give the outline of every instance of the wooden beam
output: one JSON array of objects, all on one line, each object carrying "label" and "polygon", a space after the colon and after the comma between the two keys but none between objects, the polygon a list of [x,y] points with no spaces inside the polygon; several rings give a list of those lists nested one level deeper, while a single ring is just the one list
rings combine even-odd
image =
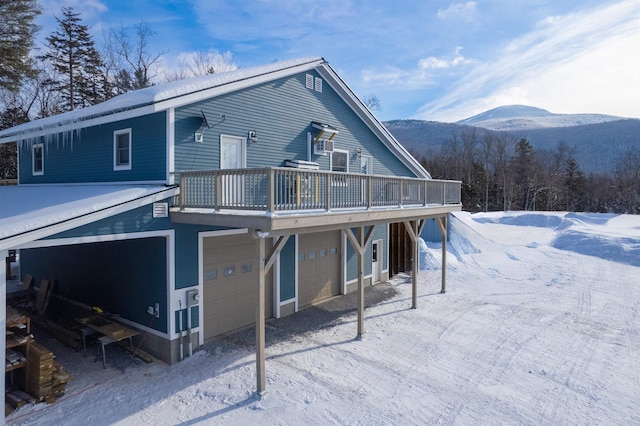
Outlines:
[{"label": "wooden beam", "polygon": [[277,258],[277,256],[281,251],[284,246],[287,242],[290,236],[291,235],[286,235],[277,238],[270,252],[266,258],[265,265],[265,273],[268,273]]},{"label": "wooden beam", "polygon": [[447,220],[447,216],[443,216],[441,217],[437,217],[436,220],[440,229],[442,236],[442,255],[441,278],[441,293],[446,293],[446,254],[447,250],[446,246],[447,242],[447,227],[448,225]]},{"label": "wooden beam", "polygon": [[265,276],[266,272],[265,267],[265,255],[266,251],[264,238],[259,238],[257,246],[258,266],[258,290],[256,312],[256,352],[257,394],[260,398],[265,394],[266,390],[265,361],[265,282]]},{"label": "wooden beam", "polygon": [[347,228],[344,230],[348,239],[358,254],[358,294],[358,322],[357,338],[362,339],[364,332],[364,255],[367,247],[372,238],[375,226],[371,225],[365,235],[364,226],[359,227],[358,237],[355,236],[351,228]]},{"label": "wooden beam", "polygon": [[412,257],[411,255],[412,269],[412,309],[417,309],[417,296],[419,261],[419,247],[418,243],[421,231],[424,227],[425,219],[420,220],[406,221],[404,223],[411,240],[411,249]]},{"label": "wooden beam", "polygon": [[364,209],[356,211],[343,212],[337,211],[291,215],[287,214],[270,214],[258,215],[254,212],[248,213],[237,211],[231,211],[227,214],[224,210],[217,212],[198,212],[187,209],[181,212],[172,210],[169,215],[173,222],[181,223],[239,228],[258,229],[264,232],[268,232],[270,237],[285,235],[324,232],[343,229],[347,227],[356,227],[383,224],[441,216],[449,212],[461,210],[460,206],[455,205],[434,207],[407,207],[400,209]]},{"label": "wooden beam", "polygon": [[366,246],[364,232],[364,227],[360,227],[359,232],[359,241],[361,249],[358,255],[358,321],[357,338],[362,339],[364,332],[364,250]]}]

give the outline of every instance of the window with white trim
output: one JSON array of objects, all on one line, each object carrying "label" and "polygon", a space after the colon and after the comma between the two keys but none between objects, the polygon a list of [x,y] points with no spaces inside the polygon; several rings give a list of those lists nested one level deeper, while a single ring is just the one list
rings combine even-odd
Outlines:
[{"label": "window with white trim", "polygon": [[331,171],[336,172],[341,172],[345,173],[348,172],[348,158],[349,152],[345,150],[335,149],[331,154]]},{"label": "window with white trim", "polygon": [[[346,173],[348,172],[348,162],[349,152],[345,150],[335,149],[331,154],[331,172]],[[337,186],[346,186],[347,184],[346,176],[332,176],[332,185]]]},{"label": "window with white trim", "polygon": [[32,174],[35,176],[44,174],[44,153],[43,144],[39,143],[32,146]]},{"label": "window with white trim", "polygon": [[122,129],[114,132],[114,170],[130,170],[132,161],[131,160],[131,129]]}]

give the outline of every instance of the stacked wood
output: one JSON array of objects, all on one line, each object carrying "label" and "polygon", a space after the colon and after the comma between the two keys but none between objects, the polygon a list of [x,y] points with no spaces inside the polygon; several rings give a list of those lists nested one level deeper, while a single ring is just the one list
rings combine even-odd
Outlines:
[{"label": "stacked wood", "polygon": [[49,350],[36,342],[30,343],[27,355],[27,392],[35,397],[39,401],[53,397],[53,374],[54,368],[53,353]]},{"label": "stacked wood", "polygon": [[73,377],[58,363],[55,361],[53,362],[54,368],[52,376],[52,393],[55,398],[63,394],[64,394],[67,384]]}]

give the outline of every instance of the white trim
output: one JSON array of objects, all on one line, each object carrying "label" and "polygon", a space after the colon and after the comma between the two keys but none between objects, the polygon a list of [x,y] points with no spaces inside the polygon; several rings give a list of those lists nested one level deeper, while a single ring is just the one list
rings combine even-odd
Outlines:
[{"label": "white trim", "polygon": [[167,174],[166,179],[167,183],[171,185],[175,183],[175,177],[173,173],[175,172],[175,109],[170,107],[167,111],[167,115],[166,119],[167,123],[166,136],[166,147],[167,151],[166,155],[167,161],[166,166]]},{"label": "white trim", "polygon": [[[335,172],[333,169],[333,156],[334,154],[339,153],[346,154],[346,169],[343,173],[349,173],[349,152],[348,150],[335,148],[331,153],[330,160],[330,171]],[[337,171],[337,173],[342,173],[342,171]]]},{"label": "white trim", "polygon": [[[113,171],[132,170],[132,160],[133,155],[132,148],[132,128],[127,128],[113,131]],[[126,164],[118,164],[118,137],[125,134],[128,135],[128,160]]]},{"label": "white trim", "polygon": [[371,280],[371,284],[375,284],[377,281],[373,281],[376,274],[374,270],[373,263],[373,245],[376,244],[378,245],[377,255],[378,259],[377,262],[378,281],[382,280],[381,279],[382,275],[382,259],[381,254],[384,249],[384,239],[376,239],[371,241],[371,275],[372,279]]},{"label": "white trim", "polygon": [[367,171],[366,175],[373,175],[373,156],[371,155],[366,155],[362,154],[361,156],[360,154],[360,168],[359,173],[362,173],[362,168],[364,160],[368,160],[370,168]]},{"label": "white trim", "polygon": [[120,186],[125,185],[166,185],[166,181],[162,180],[154,181],[130,181],[125,181],[95,182],[79,182],[57,183],[31,183],[20,184],[21,187],[34,187],[53,186],[57,187],[62,186],[111,186],[116,185]]},{"label": "white trim", "polygon": [[20,249],[47,248],[61,246],[105,242],[116,241],[167,236],[171,233],[173,234],[175,230],[171,229],[172,230],[165,230],[151,231],[128,233],[110,234],[72,237],[41,240],[33,241],[30,243],[24,244],[15,248]]},{"label": "white trim", "polygon": [[[203,304],[204,298],[204,277],[203,273],[204,265],[204,238],[248,234],[248,228],[239,228],[237,229],[233,229],[198,232],[198,259],[197,263],[198,273],[198,283],[197,287],[200,295],[199,314],[199,327],[195,328],[199,331],[198,335],[199,345],[204,345],[204,308]],[[173,316],[175,317],[175,312],[172,307]],[[188,289],[186,288],[180,290],[186,291]],[[177,308],[177,299],[176,302],[176,310]]]},{"label": "white trim", "polygon": [[223,169],[222,164],[222,150],[223,140],[229,141],[231,140],[239,142],[241,151],[240,154],[241,155],[240,162],[241,163],[239,168],[246,168],[247,160],[247,138],[245,137],[226,134],[221,133],[219,137],[219,169]]},{"label": "white trim", "polygon": [[[42,143],[37,143],[32,145],[31,155],[32,163],[32,175],[35,176],[40,176],[44,175],[44,144]],[[41,170],[36,171],[35,168],[35,150],[40,147],[41,153]]]}]

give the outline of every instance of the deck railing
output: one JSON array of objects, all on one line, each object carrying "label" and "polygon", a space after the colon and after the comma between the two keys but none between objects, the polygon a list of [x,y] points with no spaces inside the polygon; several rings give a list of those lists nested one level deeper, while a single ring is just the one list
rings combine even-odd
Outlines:
[{"label": "deck railing", "polygon": [[180,192],[177,203],[181,210],[188,208],[213,209],[217,211],[225,209],[266,211],[270,213],[309,210],[362,209],[438,205],[461,204],[461,182],[457,181],[381,176],[309,170],[293,168],[259,168],[257,169],[234,169],[179,172]]}]

